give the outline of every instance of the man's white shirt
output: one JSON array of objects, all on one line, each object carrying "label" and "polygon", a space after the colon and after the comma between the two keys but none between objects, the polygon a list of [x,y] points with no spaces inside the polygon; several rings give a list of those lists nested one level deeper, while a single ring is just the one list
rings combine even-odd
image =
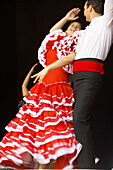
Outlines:
[{"label": "man's white shirt", "polygon": [[105,15],[94,18],[93,19],[89,25],[90,26],[87,26],[85,30],[81,30],[80,33],[81,36],[80,37],[78,41],[77,52],[76,50],[77,54],[75,58],[75,60],[77,60],[83,58],[94,58],[99,59],[104,61],[106,58],[110,49],[111,45],[113,42],[113,0],[105,0],[104,9],[104,14]]}]

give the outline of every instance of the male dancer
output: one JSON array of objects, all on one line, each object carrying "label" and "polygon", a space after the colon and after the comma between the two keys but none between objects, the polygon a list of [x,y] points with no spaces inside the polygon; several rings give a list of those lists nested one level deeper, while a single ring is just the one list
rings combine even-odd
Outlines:
[{"label": "male dancer", "polygon": [[[50,65],[40,72],[32,77],[36,77],[34,83],[39,77],[39,82],[41,82],[43,78],[49,71],[57,68],[62,67],[70,63],[75,59],[73,73],[74,71],[74,90],[75,104],[74,111],[73,115],[74,121],[73,121],[76,134],[76,139],[83,145],[83,149],[80,154],[78,158],[79,168],[89,169],[94,168],[94,153],[92,136],[91,125],[91,118],[93,111],[95,101],[102,84],[103,63],[106,58],[113,40],[113,0],[105,0],[104,13],[102,17],[102,11],[103,5],[102,0],[87,0],[84,6],[84,15],[87,21],[91,22],[89,26],[85,30],[80,32],[81,36],[78,42],[78,47],[76,57],[74,52]],[[69,13],[61,20],[60,24],[66,23],[68,21]],[[75,15],[73,11],[73,16],[71,12],[70,14],[74,19]]]}]

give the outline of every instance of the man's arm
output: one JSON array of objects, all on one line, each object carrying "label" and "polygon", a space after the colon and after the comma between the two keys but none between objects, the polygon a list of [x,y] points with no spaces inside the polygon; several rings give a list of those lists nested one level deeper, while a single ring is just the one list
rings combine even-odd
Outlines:
[{"label": "man's arm", "polygon": [[74,21],[79,18],[77,17],[79,16],[77,16],[80,11],[80,9],[79,8],[75,8],[73,9],[67,13],[65,17],[64,17],[58,22],[50,29],[50,33],[56,30],[60,29],[69,21]]},{"label": "man's arm", "polygon": [[113,25],[113,0],[105,0],[104,9],[104,14],[106,21],[108,27],[112,25]]},{"label": "man's arm", "polygon": [[52,70],[63,67],[73,62],[75,58],[76,53],[74,53],[76,52],[72,53],[60,59],[46,67],[41,71],[40,72],[36,74],[31,77],[32,78],[36,77],[34,81],[34,84],[39,78],[39,83],[41,83],[46,74],[51,70]]}]

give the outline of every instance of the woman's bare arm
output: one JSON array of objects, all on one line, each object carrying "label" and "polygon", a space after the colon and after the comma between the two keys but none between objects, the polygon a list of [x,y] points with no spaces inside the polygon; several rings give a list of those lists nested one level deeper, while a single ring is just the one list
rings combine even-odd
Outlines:
[{"label": "woman's bare arm", "polygon": [[69,21],[74,21],[79,18],[77,17],[79,16],[77,16],[80,11],[80,9],[78,8],[74,8],[68,12],[65,17],[64,17],[58,22],[50,29],[50,32],[52,32],[56,30],[60,29]]},{"label": "woman's bare arm", "polygon": [[34,83],[36,83],[36,82],[39,78],[39,83],[41,83],[46,74],[51,70],[52,70],[63,67],[73,62],[75,58],[76,53],[74,53],[76,52],[72,53],[60,59],[46,67],[41,71],[38,73],[32,76],[31,77],[31,78],[35,78]]},{"label": "woman's bare arm", "polygon": [[25,96],[27,94],[28,90],[27,85],[28,87],[29,81],[30,79],[35,67],[38,63],[37,63],[34,65],[33,66],[28,73],[23,82],[22,87],[22,95]]}]

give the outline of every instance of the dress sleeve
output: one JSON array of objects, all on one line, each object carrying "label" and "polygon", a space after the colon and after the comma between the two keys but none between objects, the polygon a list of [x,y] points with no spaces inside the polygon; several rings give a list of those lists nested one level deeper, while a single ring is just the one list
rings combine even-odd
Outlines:
[{"label": "dress sleeve", "polygon": [[46,60],[47,52],[53,47],[55,42],[57,41],[58,42],[66,36],[66,33],[64,32],[60,29],[58,30],[56,30],[48,34],[44,39],[41,44],[41,45],[38,50],[38,59],[40,64],[44,67],[46,67]]},{"label": "dress sleeve", "polygon": [[[57,57],[60,59],[70,54],[71,53],[76,52],[77,50],[78,40],[80,36],[80,31],[75,31],[74,33],[69,36],[65,37],[64,39],[60,41],[60,45],[58,42],[55,42],[54,49],[57,49]],[[73,74],[73,63],[72,63],[70,64],[69,64],[63,67],[64,70],[69,73]]]},{"label": "dress sleeve", "polygon": [[108,27],[113,25],[113,0],[105,0],[104,9],[105,23],[106,21],[107,27]]}]

